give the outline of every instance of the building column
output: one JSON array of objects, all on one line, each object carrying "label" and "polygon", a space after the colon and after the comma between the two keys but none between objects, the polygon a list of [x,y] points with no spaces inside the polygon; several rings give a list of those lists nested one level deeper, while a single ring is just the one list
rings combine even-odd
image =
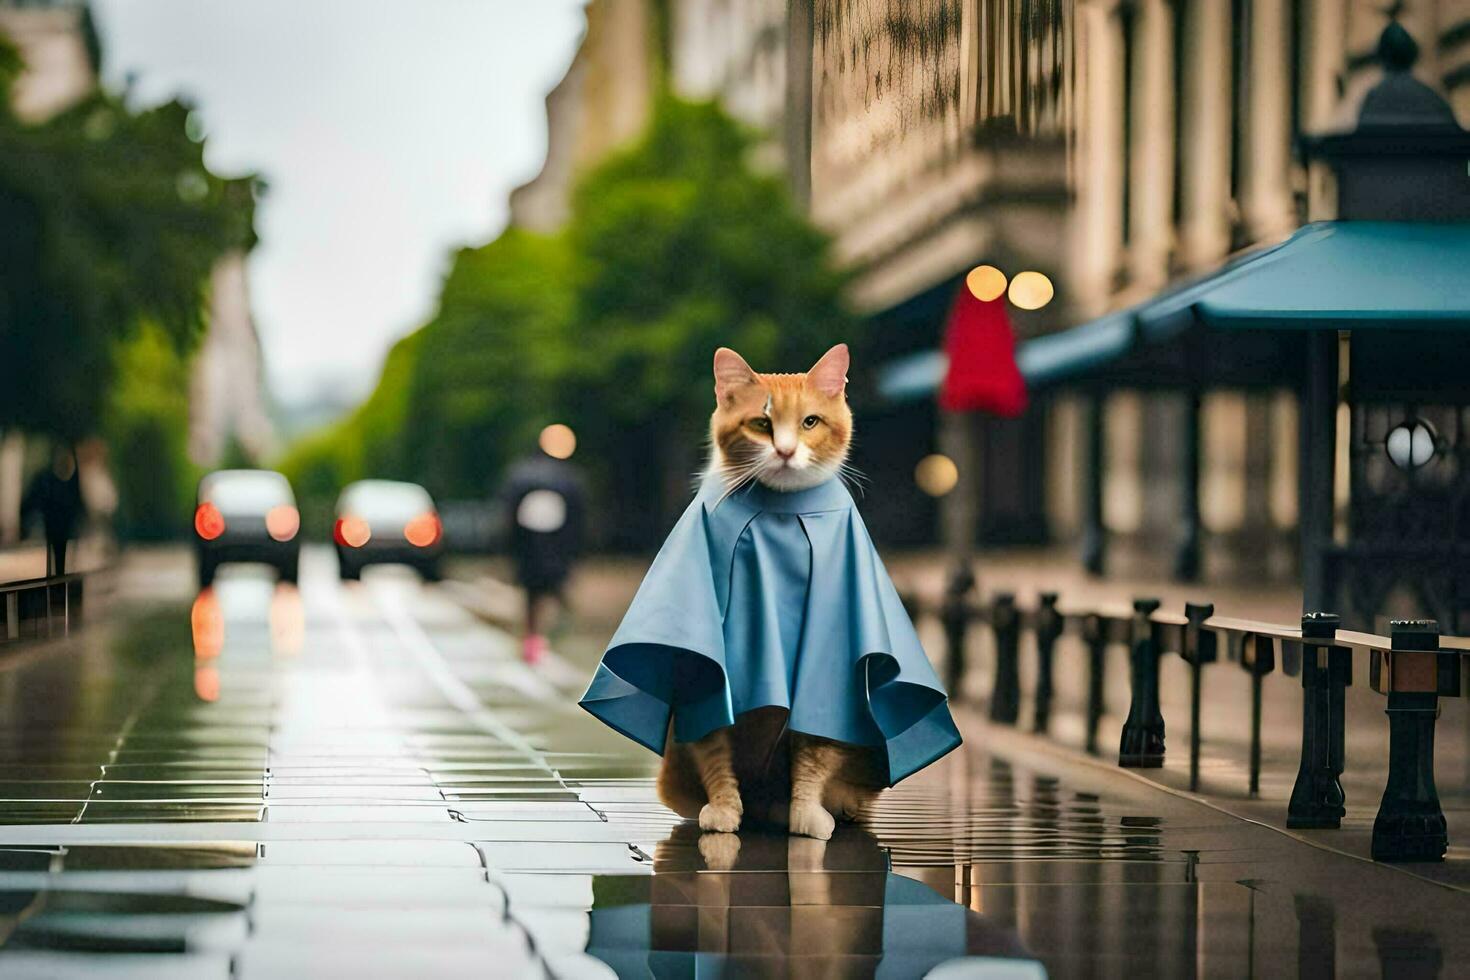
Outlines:
[{"label": "building column", "polygon": [[1184,33],[1184,63],[1189,67],[1181,81],[1182,156],[1180,178],[1182,184],[1181,249],[1186,265],[1197,268],[1211,264],[1228,253],[1231,241],[1230,213],[1232,32],[1231,5],[1223,0],[1187,0],[1181,28]]},{"label": "building column", "polygon": [[813,0],[791,0],[788,6],[786,46],[786,94],[784,118],[786,164],[793,197],[804,213],[810,207],[813,103]]},{"label": "building column", "polygon": [[1124,37],[1116,0],[1079,3],[1077,48],[1080,82],[1079,100],[1083,108],[1079,114],[1078,233],[1074,238],[1073,287],[1082,314],[1092,316],[1103,311],[1111,294],[1122,251],[1124,180],[1124,116],[1127,94],[1124,89]]},{"label": "building column", "polygon": [[1136,8],[1132,45],[1134,64],[1131,98],[1131,171],[1129,175],[1130,221],[1129,260],[1133,283],[1155,291],[1166,284],[1169,274],[1169,259],[1173,244],[1173,199],[1175,103],[1173,4],[1167,0],[1140,0]]},{"label": "building column", "polygon": [[979,471],[981,455],[978,443],[977,418],[973,413],[957,413],[940,411],[939,415],[938,438],[939,451],[950,458],[956,466],[957,480],[955,487],[940,500],[941,533],[949,555],[951,568],[968,567],[972,561],[977,538],[982,484]]},{"label": "building column", "polygon": [[0,436],[0,544],[8,544],[17,540],[21,534],[20,509],[23,493],[25,446],[25,436],[17,429],[11,429]]},{"label": "building column", "polygon": [[1245,133],[1246,145],[1242,160],[1244,172],[1242,210],[1252,240],[1272,240],[1286,235],[1297,224],[1290,186],[1291,134],[1291,80],[1289,67],[1291,48],[1291,19],[1287,0],[1251,0],[1248,45],[1247,100]]},{"label": "building column", "polygon": [[[1299,56],[1304,66],[1301,97],[1302,127],[1305,132],[1316,133],[1331,129],[1339,114],[1341,99],[1339,88],[1345,66],[1346,38],[1346,10],[1341,0],[1309,0],[1304,10],[1302,36],[1298,41]],[[1334,174],[1326,161],[1318,159],[1308,163],[1308,221],[1329,220],[1336,217],[1336,195]]]}]

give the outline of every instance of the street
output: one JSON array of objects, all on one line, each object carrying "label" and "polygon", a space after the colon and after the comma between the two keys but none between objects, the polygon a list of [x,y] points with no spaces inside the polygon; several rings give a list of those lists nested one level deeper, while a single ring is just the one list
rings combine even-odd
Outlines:
[{"label": "street", "polygon": [[577,709],[578,670],[523,666],[511,637],[477,620],[436,588],[388,572],[342,587],[327,552],[307,550],[299,591],[241,571],[192,602],[160,600],[188,580],[176,559],[130,565],[115,615],[57,643],[12,653],[0,673],[3,722],[0,840],[5,976],[271,977],[356,975],[689,976],[725,961],[743,974],[917,976],[960,956],[970,976],[1271,976],[1286,970],[1344,976],[1448,976],[1468,952],[1462,892],[1308,844],[1015,733],[988,732],[972,714],[960,713],[967,746],[885,795],[867,825],[843,828],[830,843],[759,833],[702,835],[661,808],[651,790],[654,759]]}]

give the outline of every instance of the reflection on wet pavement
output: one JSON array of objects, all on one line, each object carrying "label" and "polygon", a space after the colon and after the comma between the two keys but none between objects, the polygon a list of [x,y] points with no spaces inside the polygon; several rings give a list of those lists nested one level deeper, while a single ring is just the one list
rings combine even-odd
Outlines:
[{"label": "reflection on wet pavement", "polygon": [[1465,894],[1317,849],[1140,782],[1015,739],[995,741],[974,718],[962,718],[968,745],[883,797],[864,827],[846,827],[829,843],[762,834],[702,835],[661,808],[651,791],[652,760],[576,710],[573,695],[519,664],[514,644],[429,589],[388,576],[341,589],[319,554],[306,554],[301,590],[228,575],[192,602],[78,635],[63,648],[0,669],[0,976],[272,977],[287,976],[925,976],[1164,976],[1448,976],[1470,953]]},{"label": "reflection on wet pavement", "polygon": [[915,880],[891,872],[887,854],[873,835],[856,827],[842,827],[830,842],[768,834],[703,834],[686,824],[657,846],[652,877],[594,875],[586,951],[612,967],[621,976],[759,975],[764,976],[923,976],[940,963],[962,957],[1015,960],[1006,976],[1045,976],[1014,934]]}]

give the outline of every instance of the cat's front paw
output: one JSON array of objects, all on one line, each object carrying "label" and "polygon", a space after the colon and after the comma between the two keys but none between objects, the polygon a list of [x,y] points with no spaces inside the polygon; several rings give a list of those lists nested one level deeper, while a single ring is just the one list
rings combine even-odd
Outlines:
[{"label": "cat's front paw", "polygon": [[730,833],[706,833],[701,835],[698,841],[698,848],[708,871],[728,871],[734,868],[741,848],[740,836]]},{"label": "cat's front paw", "polygon": [[790,807],[788,829],[791,834],[810,837],[820,840],[829,840],[833,834],[835,823],[833,816],[816,801],[793,801]]},{"label": "cat's front paw", "polygon": [[741,808],[728,804],[711,802],[704,805],[699,814],[699,825],[702,830],[727,833],[734,833],[739,829],[742,813]]}]

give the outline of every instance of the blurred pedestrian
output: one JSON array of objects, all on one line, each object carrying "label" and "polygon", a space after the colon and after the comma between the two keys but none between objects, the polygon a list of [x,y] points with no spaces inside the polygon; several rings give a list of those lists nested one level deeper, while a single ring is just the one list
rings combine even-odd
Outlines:
[{"label": "blurred pedestrian", "polygon": [[32,514],[40,516],[47,544],[48,576],[65,574],[67,544],[76,534],[85,509],[81,492],[79,470],[72,446],[63,444],[54,448],[51,466],[37,474],[28,487],[21,504],[21,518],[23,527]]},{"label": "blurred pedestrian", "polygon": [[539,660],[546,650],[545,634],[550,602],[562,599],[562,590],[580,552],[582,542],[585,494],[578,469],[568,461],[575,449],[575,434],[566,425],[548,425],[541,433],[537,450],[514,465],[509,472],[502,494],[508,529],[509,550],[515,562],[518,583],[525,592],[526,604],[523,656],[530,664]]}]

